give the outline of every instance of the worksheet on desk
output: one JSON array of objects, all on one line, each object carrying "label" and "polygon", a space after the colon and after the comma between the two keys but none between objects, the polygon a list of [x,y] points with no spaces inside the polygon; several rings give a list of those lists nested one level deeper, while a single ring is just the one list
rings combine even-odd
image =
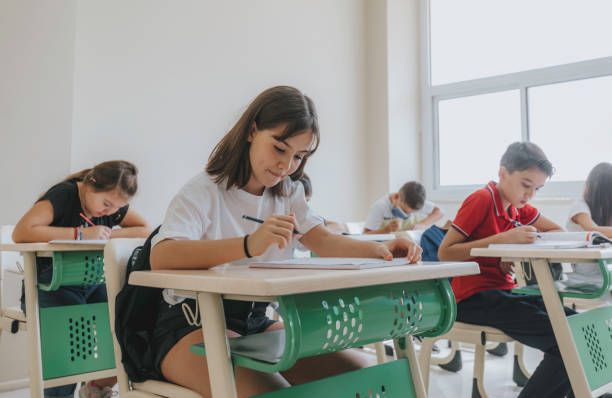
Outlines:
[{"label": "worksheet on desk", "polygon": [[262,268],[278,268],[317,269],[362,269],[386,267],[410,265],[410,261],[404,258],[399,258],[388,261],[382,259],[368,258],[350,258],[328,257],[310,257],[308,258],[299,258],[283,260],[252,262],[249,267]]}]

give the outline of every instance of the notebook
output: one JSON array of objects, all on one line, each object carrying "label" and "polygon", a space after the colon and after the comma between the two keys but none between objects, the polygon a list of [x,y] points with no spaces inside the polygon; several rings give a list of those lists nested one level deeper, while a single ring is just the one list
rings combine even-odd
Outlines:
[{"label": "notebook", "polygon": [[53,240],[48,242],[50,244],[74,244],[89,245],[93,244],[100,245],[104,245],[109,241],[107,240]]},{"label": "notebook", "polygon": [[350,258],[328,257],[310,257],[308,258],[298,258],[283,260],[263,261],[253,262],[248,266],[256,268],[277,268],[300,269],[338,269],[342,270],[355,269],[362,269],[399,266],[409,265],[410,263],[406,258],[399,258],[388,261],[382,259],[370,258]]},{"label": "notebook", "polygon": [[575,248],[598,247],[600,248],[612,246],[612,241],[604,235],[596,231],[586,231],[582,232],[548,232],[538,233],[538,237],[535,242],[528,244],[490,244],[489,248],[503,249],[504,248],[515,248],[519,247],[523,248],[544,249],[570,249]]}]

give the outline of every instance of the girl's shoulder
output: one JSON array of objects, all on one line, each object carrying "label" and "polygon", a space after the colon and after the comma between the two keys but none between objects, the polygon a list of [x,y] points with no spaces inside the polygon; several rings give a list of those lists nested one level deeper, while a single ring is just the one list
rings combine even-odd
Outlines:
[{"label": "girl's shoulder", "polygon": [[176,195],[194,199],[200,199],[212,196],[217,196],[224,190],[224,186],[215,182],[213,178],[204,171],[199,173],[186,182]]},{"label": "girl's shoulder", "polygon": [[58,201],[65,201],[77,196],[78,192],[76,181],[66,181],[57,184],[48,189],[40,198],[39,201],[43,200]]}]

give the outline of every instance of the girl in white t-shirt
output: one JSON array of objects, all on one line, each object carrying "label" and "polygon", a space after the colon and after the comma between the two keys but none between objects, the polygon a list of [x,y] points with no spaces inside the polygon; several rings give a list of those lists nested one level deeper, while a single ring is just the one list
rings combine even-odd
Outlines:
[{"label": "girl in white t-shirt", "polygon": [[[606,162],[602,162],[595,166],[590,172],[586,181],[584,193],[582,198],[576,201],[571,205],[566,227],[567,231],[598,231],[607,236],[612,238],[612,164]],[[601,286],[601,273],[598,267],[593,264],[574,264],[574,273],[568,274],[568,285],[585,284],[593,284]]]},{"label": "girl in white t-shirt", "polygon": [[[405,256],[414,263],[420,259],[421,248],[404,238],[383,243],[359,241],[331,233],[322,225],[323,219],[313,213],[307,205],[302,184],[296,181],[303,174],[304,166],[319,144],[319,131],[316,111],[312,100],[293,87],[279,86],[264,91],[250,105],[238,121],[213,150],[205,171],[188,182],[170,203],[161,230],[152,242],[151,265],[152,269],[204,269],[227,263],[247,263],[251,257],[261,260],[290,258],[292,249],[299,241],[319,256],[352,256],[390,259],[394,256]],[[203,342],[200,327],[188,325],[181,308],[186,305],[194,309],[193,300],[184,300],[164,291],[153,339],[156,365],[164,378],[174,383],[185,386],[207,397],[211,397],[206,359],[189,353],[190,345]],[[294,367],[280,374],[269,374],[236,367],[237,395],[244,397],[259,394],[364,367],[363,360],[348,350],[298,360]],[[265,315],[266,304],[223,300],[229,337],[262,332],[282,328],[282,324],[271,321]],[[266,220],[261,224],[244,219],[244,215]]]}]

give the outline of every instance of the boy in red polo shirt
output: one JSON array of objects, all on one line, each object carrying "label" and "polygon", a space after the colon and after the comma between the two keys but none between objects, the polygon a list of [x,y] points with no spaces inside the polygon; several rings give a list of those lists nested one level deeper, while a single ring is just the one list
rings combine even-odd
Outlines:
[{"label": "boy in red polo shirt", "polygon": [[[508,147],[500,162],[499,183],[491,182],[468,197],[463,203],[450,229],[442,242],[438,253],[441,261],[461,261],[471,259],[470,252],[471,248],[484,248],[493,243],[531,243],[537,238],[537,231],[562,231],[561,227],[540,214],[538,210],[527,203],[553,173],[553,167],[541,149],[536,144],[525,142],[515,142]],[[516,287],[511,274],[513,268],[511,264],[501,263],[499,258],[479,258],[474,259],[479,263],[481,274],[452,278],[452,286],[457,302],[457,321],[494,327],[499,329],[523,344],[539,349],[544,352],[544,357],[518,397],[559,398],[571,393],[571,388],[542,298],[535,296],[512,293],[511,289]],[[574,314],[572,310],[566,308],[566,314]]]}]

